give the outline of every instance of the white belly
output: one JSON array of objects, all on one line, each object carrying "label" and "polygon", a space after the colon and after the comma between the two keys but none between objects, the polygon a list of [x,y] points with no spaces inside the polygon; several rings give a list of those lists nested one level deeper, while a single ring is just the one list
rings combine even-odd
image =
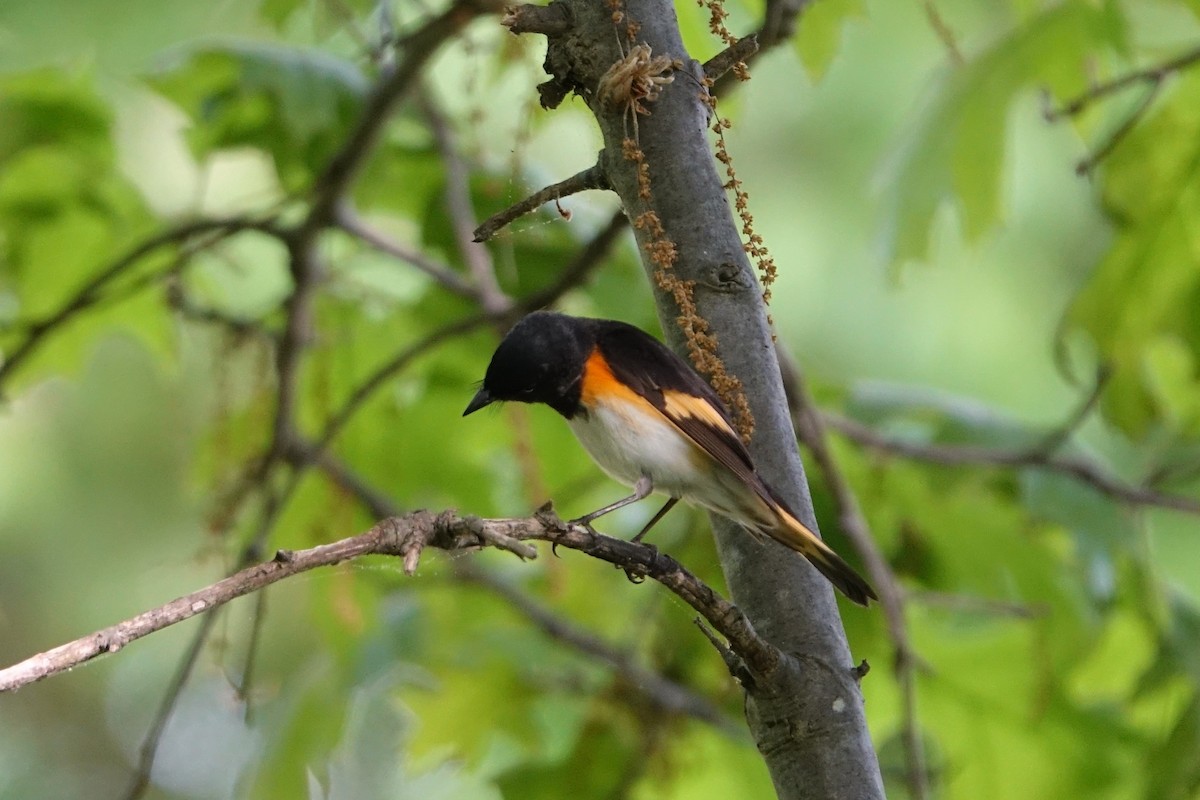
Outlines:
[{"label": "white belly", "polygon": [[644,475],[651,480],[653,491],[714,511],[751,528],[774,524],[775,516],[761,498],[731,471],[719,464],[662,415],[631,412],[623,405],[596,405],[585,416],[581,414],[568,421],[577,438],[597,463],[609,476],[631,487]]},{"label": "white belly", "polygon": [[642,413],[629,413],[620,408],[601,405],[570,420],[569,424],[580,442],[596,462],[609,476],[631,487],[644,475],[652,481],[654,491],[686,499],[690,493],[683,477],[696,473],[698,463],[704,460],[697,447],[664,417]]}]

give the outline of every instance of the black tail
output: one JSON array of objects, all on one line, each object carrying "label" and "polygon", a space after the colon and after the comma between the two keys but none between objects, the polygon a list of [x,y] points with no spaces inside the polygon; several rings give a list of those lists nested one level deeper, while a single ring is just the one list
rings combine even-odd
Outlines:
[{"label": "black tail", "polygon": [[863,578],[806,526],[781,506],[777,506],[778,524],[772,527],[763,527],[762,531],[786,546],[801,554],[839,590],[848,598],[859,605],[867,606],[871,599],[878,600],[876,593]]}]

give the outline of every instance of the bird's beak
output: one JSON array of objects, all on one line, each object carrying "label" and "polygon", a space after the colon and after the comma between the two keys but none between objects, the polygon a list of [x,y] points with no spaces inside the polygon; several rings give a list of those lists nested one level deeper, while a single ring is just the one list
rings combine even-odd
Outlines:
[{"label": "bird's beak", "polygon": [[464,417],[492,403],[494,399],[486,388],[481,388],[470,402],[463,413]]}]

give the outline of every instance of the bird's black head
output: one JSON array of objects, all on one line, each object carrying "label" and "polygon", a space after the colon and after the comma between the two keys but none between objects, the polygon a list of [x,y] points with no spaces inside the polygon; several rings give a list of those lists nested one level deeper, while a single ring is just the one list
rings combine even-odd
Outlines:
[{"label": "bird's black head", "polygon": [[481,387],[464,412],[465,416],[496,401],[512,401],[548,404],[569,420],[578,410],[584,365],[595,344],[595,337],[587,320],[552,312],[535,312],[521,319],[504,338],[493,355]]}]

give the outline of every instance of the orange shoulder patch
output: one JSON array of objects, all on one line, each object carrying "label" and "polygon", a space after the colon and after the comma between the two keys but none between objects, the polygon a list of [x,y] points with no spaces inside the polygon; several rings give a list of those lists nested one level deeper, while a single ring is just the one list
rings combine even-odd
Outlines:
[{"label": "orange shoulder patch", "polygon": [[583,378],[581,384],[581,401],[584,405],[593,406],[602,402],[611,402],[616,399],[633,402],[648,402],[632,389],[617,379],[599,348],[595,348],[585,363]]}]

